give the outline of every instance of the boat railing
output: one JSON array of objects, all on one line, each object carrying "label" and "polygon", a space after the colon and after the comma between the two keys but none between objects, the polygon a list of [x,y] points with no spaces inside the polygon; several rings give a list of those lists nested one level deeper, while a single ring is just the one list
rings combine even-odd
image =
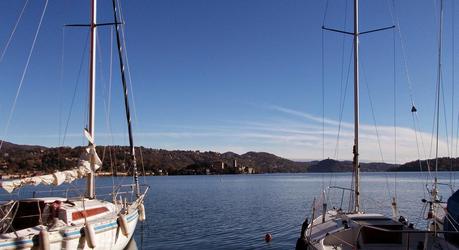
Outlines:
[{"label": "boat railing", "polygon": [[436,182],[438,183],[432,184],[426,184],[426,189],[429,194],[434,194],[435,198],[434,203],[445,203],[447,202],[443,201],[443,195],[439,195],[445,192],[442,192],[446,190],[442,189],[438,189],[441,187],[448,189],[449,189],[450,193],[451,191],[450,195],[454,194],[455,191],[453,185],[450,183]]},{"label": "boat railing", "polygon": [[[357,237],[354,238],[354,241],[347,241],[348,237],[343,237],[342,233],[347,231],[340,231],[336,233],[331,233],[326,235],[326,239],[324,241],[324,245],[336,245],[332,242],[339,242],[352,248],[357,248],[360,238],[364,241],[362,231],[366,228],[377,231],[379,234],[384,233],[382,234],[394,235],[393,238],[387,237],[383,237],[385,244],[390,244],[392,239],[393,243],[398,244],[402,243],[402,239],[395,236],[396,235],[402,235],[421,234],[427,237],[441,237],[440,234],[446,234],[459,235],[459,231],[438,230],[434,232],[429,230],[420,230],[412,228],[395,229],[385,228],[380,226],[374,225],[365,225],[361,224],[357,232]],[[378,244],[383,242],[377,242]]]},{"label": "boat railing", "polygon": [[437,182],[438,187],[439,186],[443,186],[449,188],[449,191],[451,191],[451,195],[454,194],[455,191],[453,185],[451,183],[447,183]]},{"label": "boat railing", "polygon": [[[102,199],[117,200],[118,196],[123,196],[123,198],[130,198],[127,200],[132,201],[136,199],[135,190],[135,184],[122,184],[124,185],[110,186],[98,186],[96,189],[96,194],[98,199]],[[86,187],[70,187],[62,189],[40,190],[34,190],[32,193],[32,198],[46,197],[53,196],[61,196],[68,199],[76,199],[80,198],[84,195],[86,191]],[[149,186],[145,184],[140,184],[141,193],[145,193],[149,188]]]},{"label": "boat railing", "polygon": [[[415,229],[407,230],[399,229],[401,230],[388,229],[376,226],[366,225],[362,225],[362,228],[368,228],[376,230],[383,232],[389,233],[393,233],[412,234],[432,234],[433,232],[434,231],[426,230],[419,230]],[[459,234],[459,231],[438,230],[437,230],[436,229],[435,233],[440,234],[444,233]]]},{"label": "boat railing", "polygon": [[337,205],[337,209],[342,210],[343,210],[343,205],[345,201],[345,194],[348,194],[349,200],[349,204],[348,211],[352,210],[351,209],[351,205],[352,194],[354,193],[354,189],[346,187],[336,186],[328,186],[327,189],[328,190],[327,194],[327,198],[331,197],[330,193],[334,190],[336,190],[340,191],[340,202],[338,207]]}]

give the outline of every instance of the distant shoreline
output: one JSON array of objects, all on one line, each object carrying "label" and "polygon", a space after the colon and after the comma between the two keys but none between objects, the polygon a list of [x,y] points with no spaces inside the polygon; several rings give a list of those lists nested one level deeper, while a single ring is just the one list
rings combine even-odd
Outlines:
[{"label": "distant shoreline", "polygon": [[[255,175],[260,176],[265,175],[288,174],[293,174],[291,175],[298,174],[342,174],[353,173],[350,171],[342,171],[338,172],[284,172],[266,173],[246,174],[242,173],[234,174],[162,174],[164,175],[147,174],[145,175],[141,174],[138,176],[153,176],[157,177],[168,176],[238,176]],[[33,174],[29,175],[25,174],[15,174],[13,175],[4,175],[0,176],[0,181],[3,180],[26,178],[37,176],[37,174]],[[101,177],[121,177],[132,176],[128,173],[124,172],[113,175],[107,172],[100,173],[96,173],[96,176]],[[363,171],[363,173],[423,173],[427,171]],[[459,173],[459,171],[457,170],[450,171],[446,170],[441,170],[440,173],[446,173],[450,172]]]},{"label": "distant shoreline", "polygon": [[[243,174],[286,173],[341,173],[352,172],[353,166],[352,161],[340,161],[332,159],[316,160],[307,162],[293,161],[265,152],[249,152],[242,154],[231,152],[222,153],[209,151],[175,150],[168,150],[136,147],[138,169],[147,176],[176,175],[210,175]],[[21,145],[8,142],[4,142],[0,155],[0,175],[3,179],[47,174],[62,170],[73,169],[78,163],[80,155],[85,147],[62,147],[50,148],[41,146]],[[111,175],[111,171],[115,172],[115,176],[126,176],[130,169],[128,146],[97,146],[96,149],[103,162],[102,167],[98,172],[98,176]],[[432,170],[433,160],[418,160],[397,165],[378,162],[360,162],[361,172],[418,172]],[[450,158],[444,157],[438,159],[438,171],[459,171],[459,158]]]}]

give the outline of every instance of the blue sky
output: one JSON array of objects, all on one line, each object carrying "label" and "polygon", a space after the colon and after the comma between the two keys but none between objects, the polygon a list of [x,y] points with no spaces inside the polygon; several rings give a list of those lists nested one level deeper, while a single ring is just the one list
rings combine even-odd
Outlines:
[{"label": "blue sky", "polygon": [[[353,38],[321,30],[326,1],[290,0],[139,0],[121,2],[126,24],[126,40],[135,106],[135,140],[138,145],[156,148],[245,152],[250,151],[266,151],[292,159],[321,159],[325,157],[351,160],[352,144],[352,73],[346,95],[339,144],[337,138],[342,89],[345,84]],[[84,145],[83,128],[86,123],[88,64],[86,56],[87,30],[83,28],[62,29],[64,24],[86,23],[89,18],[89,1],[50,0],[17,104],[8,129],[7,122],[13,101],[45,1],[30,1],[0,66],[0,134],[5,140],[19,143],[51,146],[66,145]],[[401,40],[398,32],[386,31],[361,36],[361,112],[362,134],[361,158],[368,161],[394,162],[394,33],[395,43],[397,146],[397,162],[417,159],[418,155],[412,121],[410,92],[414,98],[418,112],[424,149],[420,149],[422,158],[433,156],[430,150],[437,62],[438,1],[399,0],[395,2],[396,17],[400,20]],[[127,143],[120,82],[117,63],[113,63],[113,80],[110,88],[110,27],[101,27],[98,32],[99,39],[96,143],[102,145]],[[443,72],[446,110],[441,110],[441,155],[448,155],[443,115],[445,111],[450,136],[451,130],[453,37],[452,0],[446,0]],[[392,1],[361,0],[361,31],[392,25]],[[328,27],[352,30],[352,3],[348,0],[329,0],[325,23]],[[25,1],[1,1],[0,49],[4,48]],[[325,155],[322,155],[322,35],[324,51],[325,117]],[[111,0],[99,0],[99,22],[111,22]],[[372,101],[381,144],[380,151],[374,127],[369,97]],[[404,45],[411,85],[407,81],[402,51]],[[110,100],[110,123],[106,116]],[[455,102],[454,120],[459,110]]]}]

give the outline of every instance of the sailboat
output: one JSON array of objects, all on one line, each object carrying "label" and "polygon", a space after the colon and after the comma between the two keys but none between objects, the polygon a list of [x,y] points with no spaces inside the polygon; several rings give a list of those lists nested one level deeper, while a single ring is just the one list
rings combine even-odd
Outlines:
[{"label": "sailboat", "polygon": [[[300,236],[297,241],[296,249],[314,249],[318,250],[333,249],[445,249],[459,249],[459,246],[454,245],[443,237],[445,231],[418,230],[403,217],[396,218],[396,213],[391,217],[375,213],[367,213],[361,209],[360,195],[361,197],[359,154],[359,35],[394,28],[394,26],[359,33],[359,0],[354,0],[354,32],[348,32],[322,27],[326,30],[348,34],[353,36],[354,61],[354,135],[353,158],[353,188],[332,186],[328,188],[341,190],[343,198],[345,192],[350,192],[350,205],[348,209],[343,209],[343,199],[340,205],[329,210],[325,191],[323,192],[321,208],[317,209],[314,203],[312,214],[312,223],[306,218],[302,226]],[[393,204],[393,210],[396,211],[396,203],[394,199]],[[458,237],[457,232],[448,232]]]},{"label": "sailboat", "polygon": [[[70,26],[85,26],[90,28],[89,89],[89,98],[88,126],[84,130],[84,134],[88,141],[88,145],[83,152],[75,169],[56,172],[51,174],[6,181],[1,182],[1,187],[9,193],[28,185],[60,185],[64,183],[69,183],[80,178],[86,178],[86,187],[85,194],[78,197],[37,197],[6,201],[0,205],[0,249],[106,249],[119,250],[124,249],[133,236],[137,223],[145,219],[144,199],[149,187],[139,184],[132,130],[128,96],[120,38],[117,3],[113,0],[113,23],[97,24],[97,0],[91,0],[91,19],[90,24],[69,25]],[[96,28],[102,25],[115,25],[122,82],[124,90],[125,109],[129,134],[130,152],[133,176],[133,184],[117,186],[113,187],[108,200],[98,199],[96,195],[95,175],[102,163],[96,152],[95,140],[96,136],[94,129],[95,119],[96,61]]]},{"label": "sailboat", "polygon": [[[428,226],[431,231],[445,231],[444,238],[456,245],[459,246],[459,236],[453,232],[459,232],[459,190],[454,191],[454,187],[451,182],[449,183],[445,183],[439,182],[437,175],[438,173],[438,148],[439,140],[438,136],[439,132],[440,93],[439,89],[441,88],[442,76],[442,42],[443,38],[442,34],[443,30],[443,1],[441,0],[440,3],[439,39],[438,54],[437,89],[436,100],[436,115],[435,119],[436,123],[436,147],[435,170],[432,186],[426,185],[429,195],[429,199],[423,199],[423,202],[426,203],[429,208],[427,211],[426,217],[430,220]],[[447,188],[451,193],[451,195],[445,203],[441,190],[442,186]]]}]

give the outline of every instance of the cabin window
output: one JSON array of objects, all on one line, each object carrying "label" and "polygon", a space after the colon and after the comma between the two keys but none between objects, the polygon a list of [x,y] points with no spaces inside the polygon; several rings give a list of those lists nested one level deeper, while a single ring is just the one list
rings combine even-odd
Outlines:
[{"label": "cabin window", "polygon": [[72,213],[72,220],[76,220],[97,215],[103,213],[110,211],[105,207],[96,207],[98,208],[93,208],[75,212]]},{"label": "cabin window", "polygon": [[[361,229],[361,236],[364,244],[402,244],[402,233],[400,232],[396,232],[384,231],[372,228],[365,227]],[[385,230],[402,230],[402,227],[398,225],[380,225],[382,226],[375,225],[375,227],[377,227],[381,228]]]}]

